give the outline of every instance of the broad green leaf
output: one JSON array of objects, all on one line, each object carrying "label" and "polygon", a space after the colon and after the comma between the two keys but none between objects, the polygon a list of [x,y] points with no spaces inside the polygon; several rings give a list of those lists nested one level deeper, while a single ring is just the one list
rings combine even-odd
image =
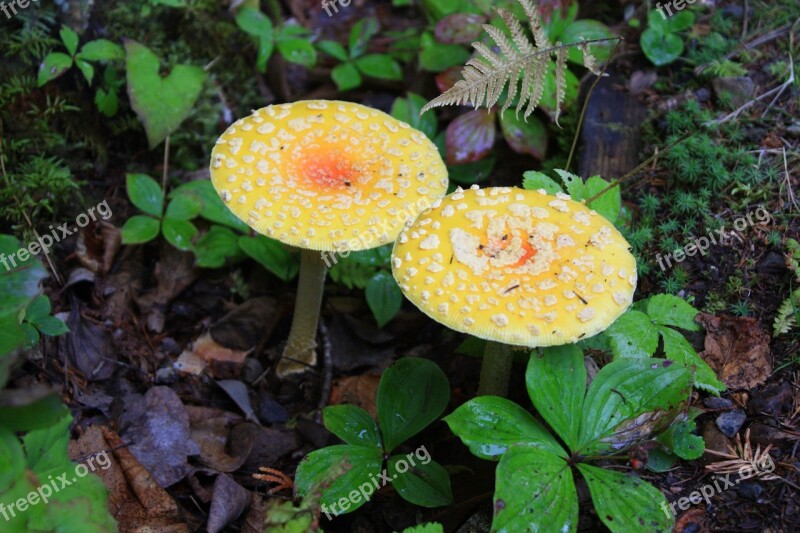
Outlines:
[{"label": "broad green leaf", "polygon": [[94,76],[94,68],[91,64],[84,60],[79,57],[75,57],[75,63],[78,68],[84,76],[88,84],[92,83]]},{"label": "broad green leaf", "polygon": [[583,181],[580,176],[578,176],[570,172],[560,169],[554,169],[554,171],[561,178],[567,193],[571,196],[574,201],[581,201],[584,186]]},{"label": "broad green leaf", "polygon": [[95,103],[98,110],[105,116],[110,118],[116,115],[118,108],[118,97],[116,93],[113,89],[108,91],[100,87],[95,94]]},{"label": "broad green leaf", "polygon": [[299,263],[297,258],[293,255],[279,242],[265,236],[250,237],[244,236],[239,238],[239,246],[245,254],[259,263],[266,269],[280,279],[284,281],[289,281],[296,277],[299,270]]},{"label": "broad green leaf", "polygon": [[673,468],[674,465],[678,458],[673,454],[669,453],[657,448],[649,451],[646,465],[649,470],[660,473],[665,472]]},{"label": "broad green leaf", "polygon": [[579,454],[588,455],[623,449],[667,428],[687,403],[692,387],[692,373],[686,366],[668,360],[658,359],[619,359],[603,367],[592,382],[585,400],[579,440]]},{"label": "broad green leaf", "polygon": [[328,40],[324,40],[317,43],[317,48],[323,52],[342,62],[346,62],[348,59],[347,51],[343,45],[336,41]]},{"label": "broad green leaf", "polygon": [[378,33],[380,27],[377,19],[373,17],[369,17],[361,20],[354,25],[351,30],[349,35],[348,44],[350,51],[350,58],[356,58],[361,56],[366,52],[368,43],[371,38]]},{"label": "broad green leaf", "polygon": [[502,457],[496,471],[496,483],[494,497],[494,517],[492,523],[492,532],[516,532],[531,531],[554,532],[573,532],[577,530],[578,518],[578,499],[570,467],[563,458],[533,448],[516,446],[509,449]]},{"label": "broad green leaf", "polygon": [[348,444],[353,445],[382,448],[381,436],[376,423],[372,417],[363,409],[354,405],[343,405],[327,406],[323,411],[323,421],[326,428],[332,433]]},{"label": "broad green leaf", "polygon": [[673,32],[677,32],[685,30],[689,28],[694,24],[695,16],[693,12],[687,10],[683,10],[676,13],[667,19],[669,30]]},{"label": "broad green leaf", "polygon": [[[596,20],[590,19],[582,19],[574,22],[565,28],[558,39],[563,43],[568,44],[579,42],[582,40],[590,40],[610,38],[615,37],[614,33],[604,24]],[[615,42],[611,40],[609,43],[595,44],[589,46],[590,50],[600,63],[608,59],[614,46]],[[568,58],[571,62],[583,65],[583,53],[576,47],[569,47]]]},{"label": "broad green leaf", "polygon": [[694,376],[695,386],[711,393],[717,395],[726,388],[724,383],[718,379],[713,369],[699,356],[683,334],[668,327],[660,326],[658,330],[664,342],[664,351],[667,358],[684,364],[688,367],[694,369]]},{"label": "broad green leaf", "polygon": [[138,215],[132,217],[126,221],[121,230],[122,239],[122,243],[126,245],[139,244],[150,242],[158,236],[160,229],[160,221],[149,216],[142,216]]},{"label": "broad green leaf", "polygon": [[627,533],[636,531],[659,532],[672,532],[675,517],[669,511],[668,503],[660,490],[639,478],[632,476],[578,462],[577,467],[587,482],[598,517],[612,532]]},{"label": "broad green leaf", "polygon": [[161,217],[163,213],[163,205],[164,199],[161,187],[155,180],[148,176],[143,174],[127,174],[126,181],[128,197],[134,205],[142,211],[156,217]]},{"label": "broad green leaf", "polygon": [[510,400],[495,396],[479,396],[463,404],[444,419],[454,434],[459,437],[474,455],[483,459],[498,460],[512,446],[523,445],[539,449],[565,458],[567,454],[555,439],[529,412]]},{"label": "broad green leaf", "polygon": [[239,250],[238,237],[230,229],[220,226],[211,226],[208,231],[195,245],[194,251],[197,259],[196,263],[198,267],[209,268],[220,268],[225,265],[227,259],[238,254]]},{"label": "broad green leaf", "polygon": [[375,78],[387,80],[403,80],[403,74],[402,67],[391,56],[384,54],[371,54],[354,59],[354,64],[363,74]]},{"label": "broad green leaf", "polygon": [[621,191],[619,186],[606,190],[610,183],[598,176],[591,176],[585,183],[580,200],[588,200],[592,198],[597,194],[604,191],[602,195],[587,205],[611,222],[616,224],[622,207],[621,195]]},{"label": "broad green leaf", "polygon": [[641,312],[631,309],[619,317],[603,334],[608,338],[614,359],[625,358],[647,358],[652,357],[658,346],[658,331],[648,316]]},{"label": "broad green leaf", "polygon": [[523,174],[523,188],[529,190],[535,190],[544,189],[548,194],[555,195],[556,193],[563,192],[562,187],[550,177],[539,171],[528,171]]},{"label": "broad green leaf", "polygon": [[583,352],[575,345],[547,347],[541,357],[534,351],[530,357],[526,372],[526,386],[530,397],[537,411],[568,446],[573,451],[578,445],[579,427],[586,390],[586,373]]},{"label": "broad green leaf", "polygon": [[399,97],[395,100],[391,110],[391,115],[395,118],[402,121],[423,132],[430,139],[434,139],[438,130],[438,121],[435,113],[431,112],[420,115],[421,108],[428,102],[424,97],[412,92],[408,92],[406,98]]},{"label": "broad green leaf", "polygon": [[646,313],[652,320],[656,324],[664,326],[671,326],[691,331],[701,331],[700,327],[694,320],[699,311],[693,307],[683,299],[669,294],[659,294],[646,299]]},{"label": "broad green leaf", "polygon": [[242,232],[249,232],[249,227],[232,213],[223,202],[214,188],[210,180],[197,180],[182,185],[173,190],[169,195],[170,199],[175,199],[181,196],[186,195],[194,197],[200,203],[201,207],[200,216],[212,222],[224,225]]},{"label": "broad green leaf", "polygon": [[652,28],[647,28],[642,34],[640,38],[640,46],[647,57],[655,66],[663,66],[672,63],[680,57],[683,52],[684,46],[681,37],[672,33],[663,33]]},{"label": "broad green leaf", "polygon": [[51,311],[51,303],[48,297],[44,295],[39,295],[28,304],[24,316],[27,321],[34,323],[48,316]]},{"label": "broad green leaf", "polygon": [[669,451],[686,460],[693,460],[697,459],[703,455],[705,448],[704,439],[700,436],[693,434],[696,424],[692,418],[688,418],[676,422],[665,431],[658,435],[657,440],[663,444]]},{"label": "broad green leaf", "polygon": [[188,251],[192,249],[192,241],[198,230],[192,223],[186,220],[178,220],[167,217],[164,217],[162,225],[162,232],[166,240],[173,246],[179,250],[184,251]]},{"label": "broad green leaf", "polygon": [[333,80],[336,84],[339,91],[344,92],[360,86],[363,80],[357,68],[352,63],[348,62],[336,66],[332,69],[331,76]]},{"label": "broad green leaf", "polygon": [[275,33],[273,24],[270,18],[257,9],[250,7],[244,7],[236,13],[236,24],[246,33],[256,38],[258,43],[257,67],[259,71],[264,72],[266,71],[267,64],[274,50]]},{"label": "broad green leaf", "polygon": [[40,65],[38,73],[37,85],[40,87],[52,80],[58,78],[72,66],[73,60],[69,55],[59,52],[54,52],[47,55]]},{"label": "broad green leaf", "polygon": [[144,126],[151,149],[158,145],[188,117],[200,93],[207,74],[202,68],[188,65],[176,65],[165,79],[159,75],[160,65],[159,58],[143,45],[131,40],[125,40],[128,95],[132,107]]},{"label": "broad green leaf", "polygon": [[23,474],[25,469],[25,457],[19,439],[7,428],[0,426],[0,498],[2,498],[3,494],[11,485],[15,479]]},{"label": "broad green leaf", "polygon": [[311,42],[310,33],[303,27],[283,25],[279,33],[277,39],[278,50],[285,59],[292,63],[299,64],[308,68],[312,68],[316,63],[317,59],[317,52]]},{"label": "broad green leaf", "polygon": [[124,59],[125,55],[124,49],[114,42],[104,39],[100,39],[88,42],[82,47],[78,57],[87,61],[99,61]]},{"label": "broad green leaf", "polygon": [[19,432],[48,427],[57,422],[69,412],[66,407],[61,401],[60,396],[51,390],[43,387],[17,390],[9,389],[0,390],[0,426],[12,431]]},{"label": "broad green leaf", "polygon": [[198,216],[202,210],[201,200],[194,195],[188,194],[181,194],[173,197],[166,209],[165,217],[175,220],[191,220]]},{"label": "broad green leaf", "polygon": [[401,308],[403,299],[402,292],[391,274],[385,271],[379,271],[370,279],[366,287],[365,294],[367,303],[375,318],[379,327],[385,326],[397,313]]},{"label": "broad green leaf", "polygon": [[539,160],[543,160],[546,154],[548,141],[547,132],[543,123],[537,117],[532,116],[526,121],[518,117],[512,112],[506,112],[500,115],[500,123],[504,138],[511,148],[516,152],[522,154],[528,154]]},{"label": "broad green leaf", "polygon": [[67,26],[63,26],[60,30],[59,34],[67,50],[71,56],[76,55],[77,47],[79,40],[77,33]]},{"label": "broad green leaf", "polygon": [[[349,465],[349,469],[343,474],[332,481],[328,486],[323,488],[321,501],[323,512],[328,509],[337,515],[354,511],[366,502],[362,497],[351,499],[350,494],[354,491],[358,494],[358,488],[370,489],[369,495],[374,491],[374,482],[382,471],[383,453],[380,448],[348,445],[336,445],[317,450],[306,456],[298,466],[295,477],[295,490],[299,496],[305,496],[313,487],[324,480],[331,469],[344,462]],[[340,500],[344,500],[344,506],[339,506]]]},{"label": "broad green leaf", "polygon": [[647,15],[648,23],[648,28],[650,28],[661,33],[669,33],[669,18],[664,11],[660,11],[657,9],[649,11]]},{"label": "broad green leaf", "polygon": [[[30,300],[41,293],[40,282],[48,276],[42,264],[36,257],[30,256],[25,262],[21,262],[15,254],[20,250],[21,243],[13,236],[0,234],[0,281],[0,293],[2,297],[0,301],[0,358],[20,345],[25,342],[25,336],[20,327],[19,310],[29,304]],[[4,374],[0,371],[0,387],[4,383]]]},{"label": "broad green leaf", "polygon": [[69,329],[65,322],[54,316],[48,316],[42,318],[35,323],[36,328],[44,335],[55,337],[68,333]]},{"label": "broad green leaf", "polygon": [[406,501],[424,507],[438,507],[451,504],[453,500],[451,485],[448,473],[441,465],[427,457],[428,463],[423,463],[413,452],[405,456],[401,455],[394,456],[389,459],[387,468],[389,477],[393,480],[393,486]]},{"label": "broad green leaf", "polygon": [[407,357],[399,360],[385,371],[380,381],[377,396],[377,406],[379,423],[386,453],[390,453],[394,448],[419,432],[439,417],[449,402],[450,390],[448,379],[439,367],[431,361],[424,359]]},{"label": "broad green leaf", "polygon": [[431,72],[441,72],[451,67],[463,65],[470,58],[470,54],[462,45],[445,44],[437,42],[431,33],[425,31],[420,40],[421,50],[419,57],[421,69]]}]

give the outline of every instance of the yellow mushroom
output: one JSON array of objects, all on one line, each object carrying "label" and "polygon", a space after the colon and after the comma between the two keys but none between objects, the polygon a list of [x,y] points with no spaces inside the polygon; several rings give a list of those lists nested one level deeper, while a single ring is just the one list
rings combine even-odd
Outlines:
[{"label": "yellow mushroom", "polygon": [[277,370],[278,376],[301,372],[316,364],[315,339],[325,276],[333,252],[344,253],[372,248],[394,241],[403,226],[446,193],[447,170],[435,146],[423,133],[380,111],[349,102],[313,100],[265,107],[234,123],[222,134],[212,152],[210,167],[212,183],[223,200],[233,213],[256,231],[302,250],[297,299],[291,332]]},{"label": "yellow mushroom", "polygon": [[479,393],[496,392],[504,394],[507,385],[511,356],[502,346],[540,347],[573,343],[603,331],[631,305],[637,279],[635,260],[624,238],[609,221],[586,206],[563,194],[554,195],[515,188],[473,188],[466,190],[457,190],[423,214],[399,235],[392,254],[393,273],[406,297],[430,317],[449,327],[490,341],[484,362]]}]

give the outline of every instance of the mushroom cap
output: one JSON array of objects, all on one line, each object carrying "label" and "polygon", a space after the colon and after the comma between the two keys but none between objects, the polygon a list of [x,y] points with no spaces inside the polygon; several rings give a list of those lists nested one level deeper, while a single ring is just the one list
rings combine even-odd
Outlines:
[{"label": "mushroom cap", "polygon": [[564,194],[548,195],[544,190],[534,191],[512,188],[478,188],[458,189],[426,212],[400,234],[392,253],[393,273],[406,297],[433,319],[455,330],[511,345],[534,347],[572,343],[603,331],[631,305],[637,279],[636,262],[625,239],[606,218]]},{"label": "mushroom cap", "polygon": [[293,246],[320,251],[358,251],[394,241],[404,225],[447,193],[447,171],[436,147],[423,133],[380,111],[350,102],[311,100],[265,107],[234,123],[222,134],[212,152],[210,172],[213,185],[234,214],[258,232]]}]

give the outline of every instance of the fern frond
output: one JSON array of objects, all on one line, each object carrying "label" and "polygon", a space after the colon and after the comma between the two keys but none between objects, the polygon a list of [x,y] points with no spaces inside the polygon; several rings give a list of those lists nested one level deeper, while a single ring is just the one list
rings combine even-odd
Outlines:
[{"label": "fern frond", "polygon": [[566,63],[569,49],[576,47],[582,51],[585,65],[594,74],[601,75],[597,60],[588,48],[590,44],[612,40],[605,39],[553,45],[547,37],[537,9],[530,0],[518,0],[526,14],[534,42],[530,42],[521,23],[509,12],[503,9],[496,10],[509,30],[510,39],[502,29],[484,23],[483,28],[495,44],[497,52],[480,42],[472,43],[478,56],[469,60],[462,71],[462,79],[450,89],[424,106],[421,113],[440,106],[472,104],[475,108],[482,107],[492,108],[499,101],[504,88],[508,85],[508,94],[502,108],[501,113],[511,106],[515,98],[519,96],[516,108],[517,115],[524,110],[524,119],[531,115],[539,104],[543,95],[546,77],[555,56],[556,100],[556,123],[558,123],[559,109],[566,96]]},{"label": "fern frond", "polygon": [[800,289],[797,289],[788,297],[784,300],[779,309],[773,323],[774,332],[774,336],[776,336],[787,333],[796,325],[797,317],[800,312]]}]

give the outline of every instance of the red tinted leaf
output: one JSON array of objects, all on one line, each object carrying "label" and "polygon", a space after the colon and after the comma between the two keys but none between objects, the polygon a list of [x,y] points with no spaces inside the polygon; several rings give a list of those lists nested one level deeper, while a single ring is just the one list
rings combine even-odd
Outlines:
[{"label": "red tinted leaf", "polygon": [[443,93],[452,88],[456,83],[462,79],[461,74],[460,74],[463,67],[457,66],[449,68],[435,76],[436,85],[440,92]]},{"label": "red tinted leaf", "polygon": [[435,35],[438,41],[448,44],[470,44],[478,38],[482,30],[482,25],[485,21],[484,17],[476,14],[462,13],[457,13],[446,16],[437,23],[435,30]]},{"label": "red tinted leaf", "polygon": [[474,110],[459,116],[447,127],[446,140],[447,164],[461,164],[473,162],[483,159],[491,150],[495,141],[496,133],[495,118],[496,114],[494,111],[488,112],[484,110]]},{"label": "red tinted leaf", "polygon": [[547,135],[546,128],[539,119],[534,116],[529,117],[526,123],[521,117],[517,118],[515,114],[509,110],[502,115],[500,119],[501,126],[504,137],[514,152],[528,154],[539,160],[543,160],[545,156],[547,148]]}]

